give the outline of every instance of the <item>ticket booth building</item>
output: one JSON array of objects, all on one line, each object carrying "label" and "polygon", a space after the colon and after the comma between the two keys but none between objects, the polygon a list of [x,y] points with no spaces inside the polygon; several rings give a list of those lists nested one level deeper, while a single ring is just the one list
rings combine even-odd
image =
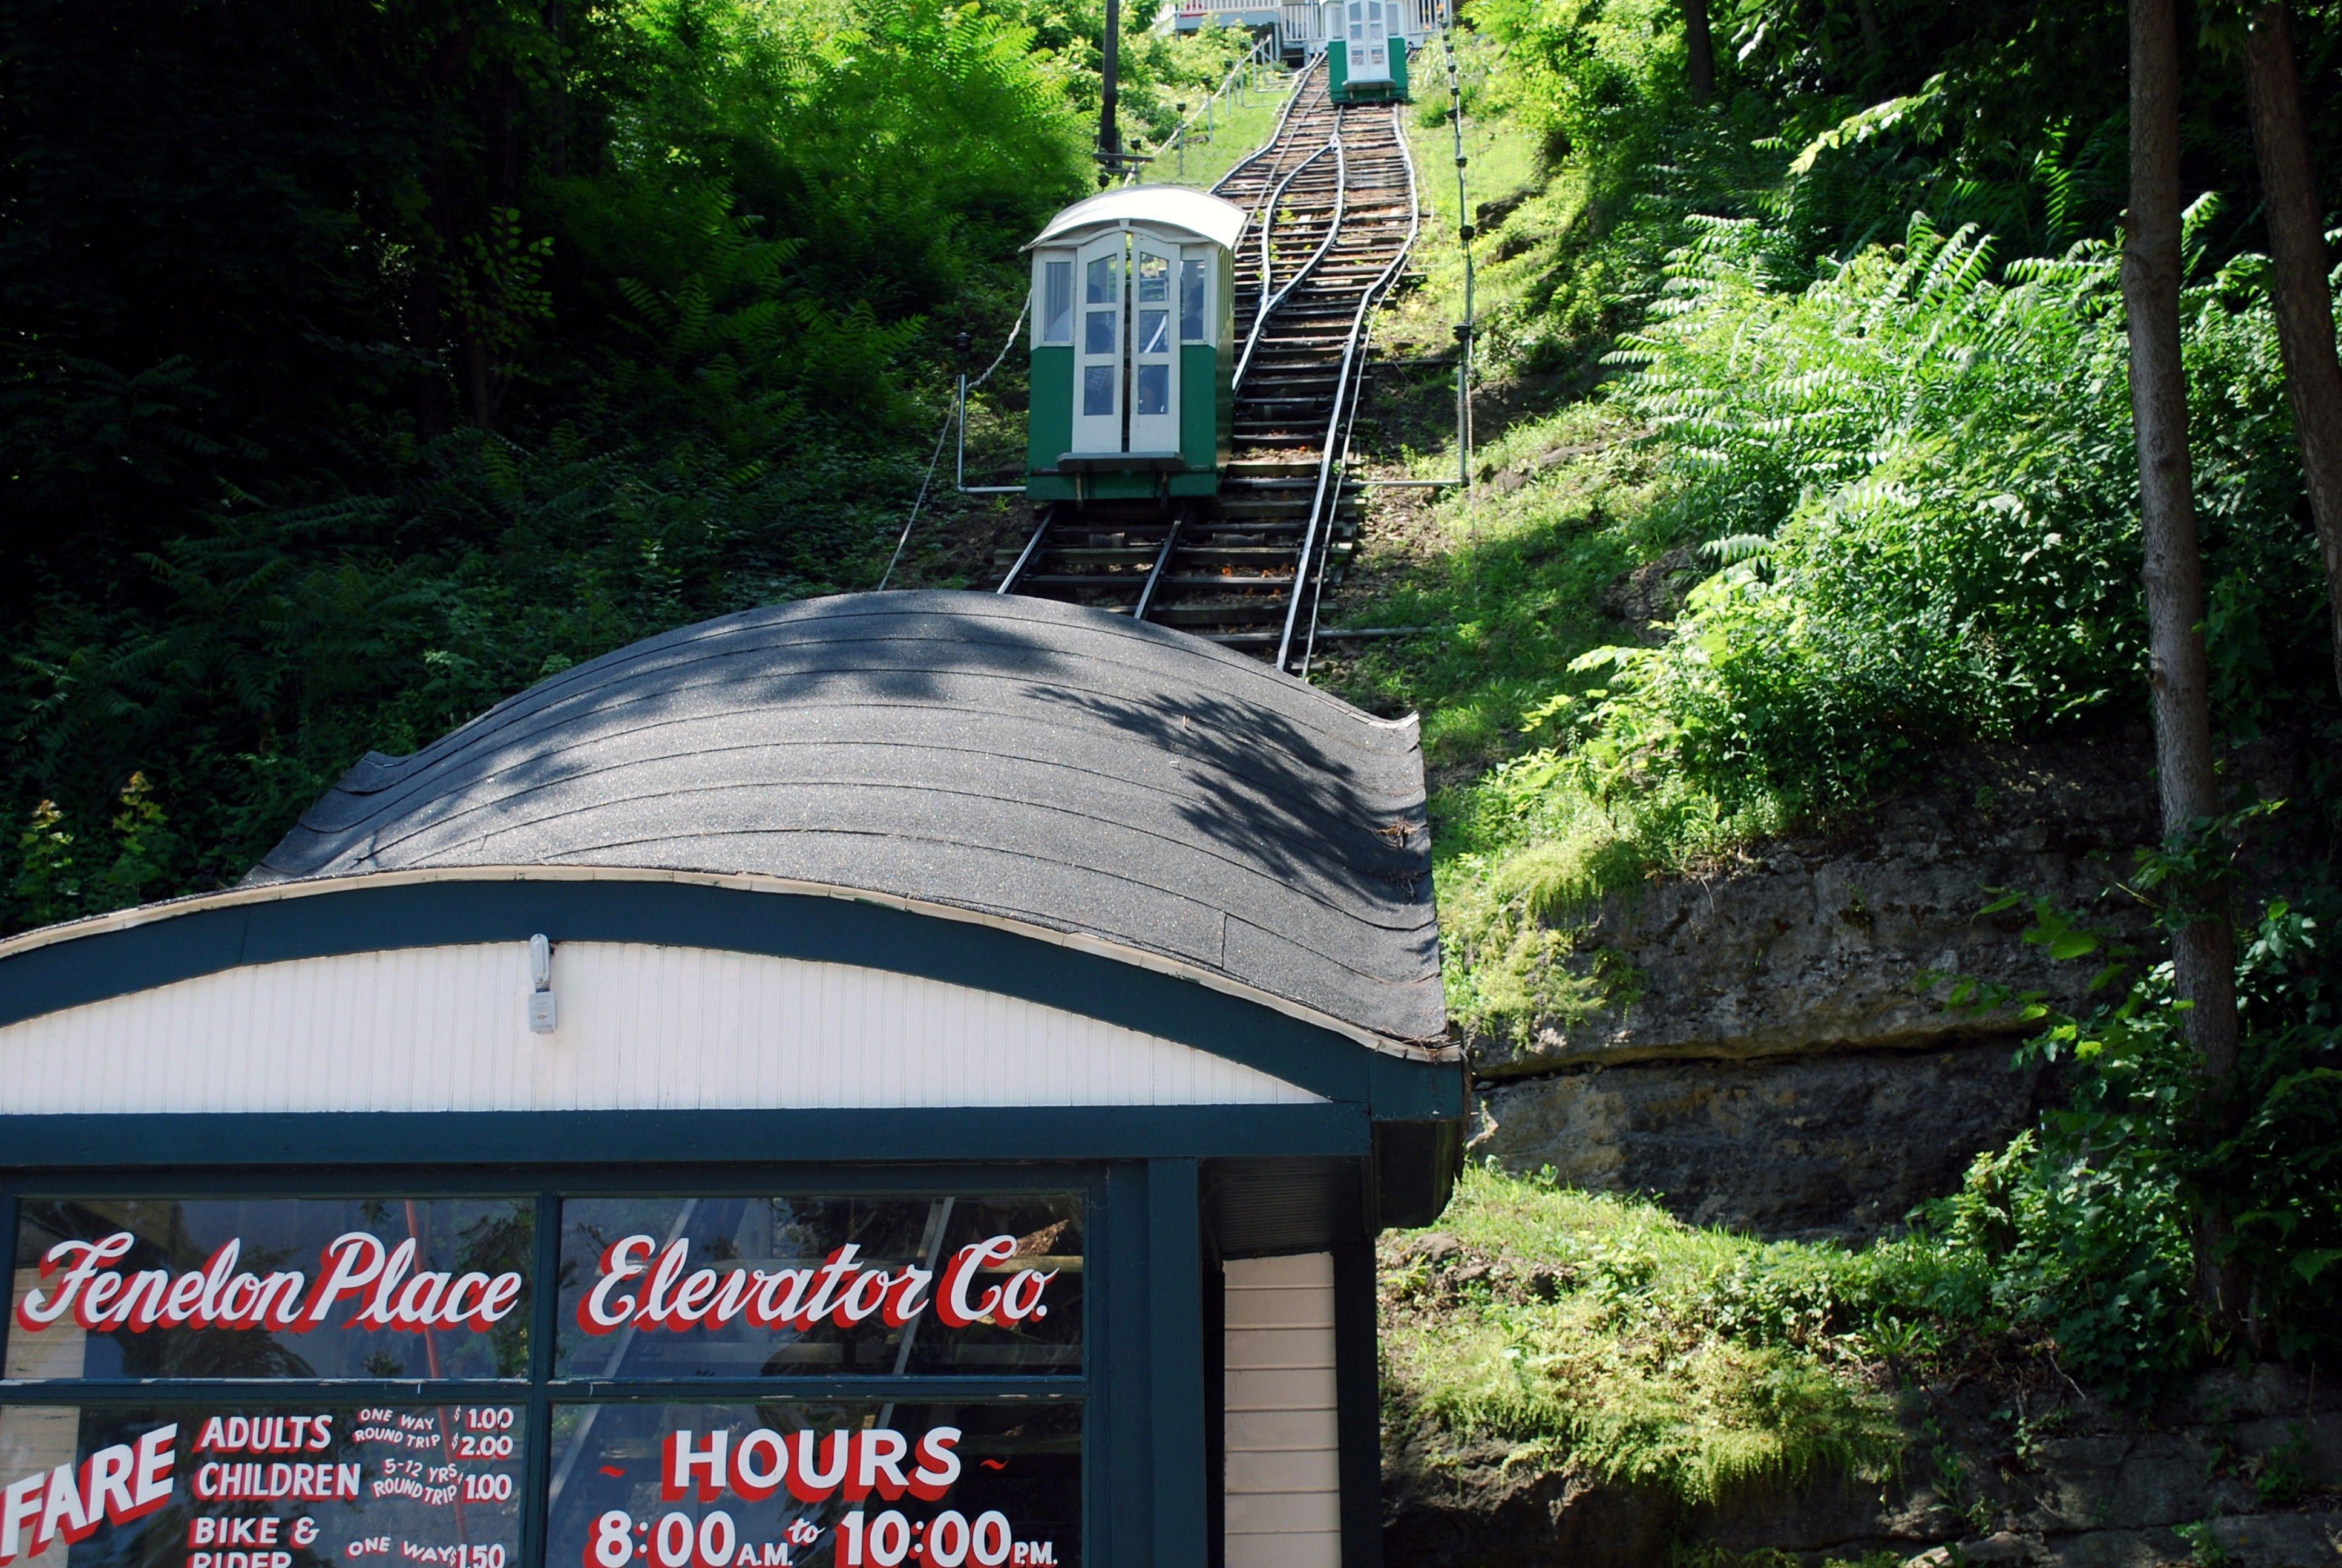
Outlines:
[{"label": "ticket booth building", "polygon": [[1463,1072],[1443,1038],[1416,737],[1234,654],[1076,606],[973,594],[898,594],[819,601],[688,627],[561,674],[407,758],[368,757],[324,798],[243,886],[21,935],[0,946],[0,1229],[14,1249],[0,1409],[0,1560],[28,1568],[698,1568],[1372,1563],[1379,1560],[1372,1236],[1436,1214],[1456,1162]]}]

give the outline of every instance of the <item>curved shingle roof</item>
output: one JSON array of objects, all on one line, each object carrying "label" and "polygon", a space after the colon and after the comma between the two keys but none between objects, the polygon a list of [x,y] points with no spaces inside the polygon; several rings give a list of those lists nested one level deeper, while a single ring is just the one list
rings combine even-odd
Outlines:
[{"label": "curved shingle roof", "polygon": [[448,868],[577,866],[765,875],[950,905],[1170,958],[1396,1043],[1430,1044],[1444,1033],[1421,757],[1415,721],[1384,722],[1252,660],[1182,634],[1072,604],[970,593],[917,592],[848,595],[737,614],[648,639],[539,683],[409,757],[367,756],[311,808],[247,882]]}]

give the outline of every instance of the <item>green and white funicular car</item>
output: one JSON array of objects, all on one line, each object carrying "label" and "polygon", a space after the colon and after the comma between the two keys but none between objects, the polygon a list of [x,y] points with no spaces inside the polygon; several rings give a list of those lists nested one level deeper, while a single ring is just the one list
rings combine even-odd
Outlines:
[{"label": "green and white funicular car", "polygon": [[1140,185],[1113,189],[1064,208],[1026,248],[1032,253],[1032,345],[1027,494],[1035,502],[1156,499],[1214,496],[1229,455],[1233,424],[1233,250],[1246,225],[1245,211],[1216,196],[1182,186]]}]

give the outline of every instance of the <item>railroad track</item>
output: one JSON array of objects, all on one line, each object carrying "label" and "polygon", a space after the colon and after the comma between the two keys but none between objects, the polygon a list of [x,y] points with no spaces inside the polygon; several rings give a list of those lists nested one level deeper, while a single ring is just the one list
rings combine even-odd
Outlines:
[{"label": "railroad track", "polygon": [[1322,585],[1347,562],[1359,520],[1362,487],[1349,474],[1347,438],[1365,370],[1366,324],[1374,305],[1398,277],[1419,223],[1415,175],[1397,105],[1336,105],[1327,98],[1323,56],[1306,68],[1273,136],[1213,188],[1250,215],[1236,252],[1235,329],[1238,343],[1232,456],[1216,498],[1169,514],[1146,504],[1051,504],[1020,547],[1001,553],[1002,591],[1086,603],[1166,624],[1256,653],[1288,669],[1306,664]]}]

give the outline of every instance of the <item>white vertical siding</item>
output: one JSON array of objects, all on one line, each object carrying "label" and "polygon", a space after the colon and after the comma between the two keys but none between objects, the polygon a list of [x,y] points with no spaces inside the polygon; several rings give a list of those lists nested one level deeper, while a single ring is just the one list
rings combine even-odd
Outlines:
[{"label": "white vertical siding", "polygon": [[377,952],[242,967],[0,1026],[0,1113],[256,1112],[908,1107],[1313,1103],[1318,1096],[1265,1074],[1186,1045],[1022,1000],[876,969],[718,951],[630,944],[563,944],[553,960],[559,1029],[544,1036],[526,1030],[527,956],[525,944],[473,944]]},{"label": "white vertical siding", "polygon": [[1333,1258],[1321,1253],[1283,1258],[1232,1261],[1225,1265],[1226,1553],[1227,1568],[1340,1568],[1339,1486]]}]

